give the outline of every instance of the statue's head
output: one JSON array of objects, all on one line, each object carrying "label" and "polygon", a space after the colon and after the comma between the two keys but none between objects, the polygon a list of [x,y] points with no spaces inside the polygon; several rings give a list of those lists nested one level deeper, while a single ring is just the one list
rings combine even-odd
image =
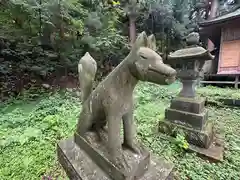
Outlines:
[{"label": "statue's head", "polygon": [[134,57],[132,62],[131,63],[131,71],[133,75],[137,78],[142,81],[146,81],[151,82],[162,85],[170,84],[174,82],[175,80],[176,75],[176,71],[168,65],[164,64],[162,58],[156,51],[156,41],[154,35],[147,37],[146,33],[142,32],[138,37],[132,49],[131,53],[133,57]]}]

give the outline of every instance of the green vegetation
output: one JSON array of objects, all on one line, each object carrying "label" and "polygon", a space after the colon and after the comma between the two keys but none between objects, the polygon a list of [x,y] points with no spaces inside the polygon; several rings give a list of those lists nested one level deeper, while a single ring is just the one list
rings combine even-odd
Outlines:
[{"label": "green vegetation", "polygon": [[[40,84],[47,80],[51,83],[60,76],[66,76],[70,73],[76,74],[78,60],[88,51],[95,58],[98,64],[98,80],[103,77],[124,58],[129,51],[130,45],[129,40],[134,41],[137,33],[145,31],[149,34],[154,33],[158,43],[158,50],[165,54],[184,45],[184,37],[190,31],[196,30],[197,26],[197,22],[196,18],[206,11],[206,8],[196,8],[201,0],[194,1],[186,0],[165,0],[161,1],[157,0],[142,0],[138,1],[134,0],[127,1],[123,0],[115,3],[111,0],[36,0],[2,0],[0,3],[0,68],[0,98],[5,100],[9,96],[18,94],[24,88]],[[195,13],[201,10],[200,14]]]},{"label": "green vegetation", "polygon": [[[97,80],[101,79],[126,56],[137,33],[144,31],[155,34],[157,41],[158,51],[164,53],[163,60],[170,51],[184,46],[184,38],[187,33],[198,30],[198,22],[209,17],[210,6],[207,0],[122,0],[118,1],[102,0],[0,0],[0,101],[5,100],[0,106],[0,180],[39,179],[44,175],[66,180],[66,176],[57,162],[56,155],[56,143],[61,139],[71,136],[75,129],[76,122],[81,109],[80,98],[67,91],[48,92],[40,87],[47,83],[44,87],[52,91],[63,84],[65,89],[70,81],[67,77],[76,78],[77,62],[88,50],[98,63],[98,73]],[[179,134],[176,139],[170,141],[161,135],[157,135],[156,130],[158,120],[164,118],[164,111],[170,101],[179,91],[180,87],[179,82],[167,87],[161,87],[151,84],[141,83],[136,90],[136,109],[135,114],[138,127],[138,138],[142,141],[155,153],[175,163],[176,167],[176,179],[235,179],[240,177],[239,169],[240,165],[240,142],[237,136],[240,132],[240,110],[224,106],[215,107],[209,105],[210,117],[216,124],[216,130],[225,136],[226,144],[225,158],[224,162],[215,164],[184,151],[188,146],[183,136]],[[235,90],[210,87],[203,87],[198,90],[199,96],[205,96],[214,102],[219,98],[240,98],[240,92]],[[229,11],[230,6],[236,6],[238,1],[212,0],[214,2],[220,2],[219,8],[216,3],[214,9]],[[74,82],[72,86],[76,87],[78,83]],[[220,10],[216,15],[221,14]],[[61,82],[62,77],[66,78]]]},{"label": "green vegetation", "polygon": [[[56,154],[56,143],[61,139],[71,136],[74,131],[78,116],[81,109],[80,99],[67,92],[60,91],[48,93],[38,92],[34,94],[35,90],[26,93],[22,96],[8,101],[1,106],[0,119],[0,163],[0,180],[39,179],[44,175],[50,176],[54,178],[58,177],[62,179],[66,179],[66,175],[57,163]],[[216,125],[216,130],[225,136],[226,148],[224,161],[220,163],[213,163],[203,159],[194,154],[184,152],[185,147],[184,140],[180,135],[173,141],[167,140],[165,136],[156,134],[156,128],[158,123],[158,119],[164,118],[164,109],[169,105],[170,99],[178,93],[180,85],[176,83],[167,87],[144,83],[140,83],[136,90],[136,107],[135,114],[138,127],[138,138],[156,154],[166,159],[175,163],[177,179],[192,179],[196,180],[215,179],[237,179],[240,175],[239,169],[240,165],[240,142],[238,136],[240,132],[240,126],[239,122],[240,116],[240,110],[230,107],[219,107],[209,106],[210,115],[210,119],[214,121]],[[236,90],[204,87],[197,91],[213,99],[218,94],[240,93]]]}]

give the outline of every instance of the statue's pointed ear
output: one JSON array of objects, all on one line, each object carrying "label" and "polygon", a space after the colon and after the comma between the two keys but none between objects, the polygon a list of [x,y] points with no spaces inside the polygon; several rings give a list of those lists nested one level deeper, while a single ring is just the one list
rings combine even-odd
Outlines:
[{"label": "statue's pointed ear", "polygon": [[139,34],[134,44],[133,45],[132,50],[138,51],[137,50],[141,47],[147,47],[147,36],[145,31],[143,31],[143,32]]},{"label": "statue's pointed ear", "polygon": [[156,41],[156,39],[153,33],[152,35],[150,35],[147,39],[147,44],[148,48],[149,48],[155,51],[157,50]]},{"label": "statue's pointed ear", "polygon": [[92,60],[90,61],[94,63],[95,62],[96,62],[94,58],[91,56],[89,52],[87,52],[84,54],[85,55],[81,57],[79,61],[79,63],[84,62],[88,62],[86,61]]},{"label": "statue's pointed ear", "polygon": [[89,58],[87,59],[91,59],[95,61],[93,57],[91,56],[89,52],[86,52],[82,58],[84,59]]},{"label": "statue's pointed ear", "polygon": [[86,52],[84,56],[85,57],[87,57],[92,58],[92,57],[89,52]]},{"label": "statue's pointed ear", "polygon": [[89,52],[86,52],[84,56],[90,56]]}]

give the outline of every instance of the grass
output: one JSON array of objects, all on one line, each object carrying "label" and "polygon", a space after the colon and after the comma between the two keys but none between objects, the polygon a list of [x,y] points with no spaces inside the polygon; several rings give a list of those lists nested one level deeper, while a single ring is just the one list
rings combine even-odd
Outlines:
[{"label": "grass", "polygon": [[[39,179],[44,176],[50,176],[54,179],[67,179],[65,174],[57,163],[56,154],[56,143],[60,140],[72,135],[74,131],[78,116],[81,109],[81,104],[78,97],[73,97],[69,92],[39,93],[26,92],[23,96],[14,99],[1,105],[0,116],[0,180]],[[216,180],[227,179],[238,179],[240,176],[240,141],[239,137],[240,129],[240,109],[225,107],[219,107],[209,106],[210,115],[210,119],[214,121],[216,130],[222,134],[225,138],[226,147],[224,161],[220,163],[212,163],[202,159],[195,154],[191,153],[186,153],[181,147],[178,140],[171,142],[167,140],[161,135],[154,133],[159,120],[164,116],[164,110],[169,104],[171,98],[175,96],[179,91],[179,84],[174,84],[167,87],[160,87],[152,84],[142,83],[137,87],[135,94],[136,96],[136,106],[135,115],[138,128],[138,138],[156,154],[175,164],[176,178],[181,179],[208,180],[212,179]],[[220,97],[228,97],[238,98],[239,91],[230,89],[225,89],[209,87],[205,87],[198,90],[199,95],[203,95],[213,99]]]}]

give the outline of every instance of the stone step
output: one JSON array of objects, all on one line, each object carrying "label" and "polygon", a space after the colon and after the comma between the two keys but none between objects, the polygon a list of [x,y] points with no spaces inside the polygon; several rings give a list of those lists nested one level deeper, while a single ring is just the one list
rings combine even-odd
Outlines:
[{"label": "stone step", "polygon": [[150,162],[150,154],[143,146],[139,144],[139,149],[142,153],[139,155],[133,153],[133,152],[126,149],[123,149],[123,153],[124,159],[120,159],[128,165],[127,169],[123,169],[118,167],[110,161],[110,156],[108,152],[107,146],[108,142],[108,133],[104,131],[99,131],[99,133],[98,134],[93,132],[87,132],[84,138],[79,135],[75,133],[75,141],[78,146],[87,153],[90,158],[94,160],[97,165],[107,174],[108,174],[113,177],[117,180],[133,179],[133,177],[140,178],[148,169]]},{"label": "stone step", "polygon": [[173,123],[167,120],[163,120],[159,122],[159,132],[175,137],[176,137],[179,132],[183,132],[185,136],[187,141],[191,144],[197,146],[201,148],[205,148],[207,149],[211,145],[213,137],[213,126],[211,122],[206,123],[206,124],[202,130],[197,130],[193,128],[189,128],[184,126]]},{"label": "stone step", "polygon": [[[117,177],[110,177],[110,175],[103,171],[90,156],[76,144],[73,137],[69,138],[58,143],[57,150],[58,160],[66,172],[68,176],[71,180],[117,180]],[[151,160],[150,165],[147,172],[141,177],[136,179],[137,178],[129,179],[127,178],[123,180],[169,180],[173,179],[173,173],[172,173],[174,165],[171,163],[169,163],[162,159],[155,156],[151,156]]]},{"label": "stone step", "polygon": [[206,122],[208,117],[208,112],[206,108],[202,113],[198,114],[186,112],[187,111],[182,111],[174,109],[168,108],[165,112],[165,119],[174,123],[177,124],[192,128],[194,128],[198,130],[202,130]]},{"label": "stone step", "polygon": [[206,98],[199,97],[195,98],[191,98],[177,97],[171,101],[171,104],[170,108],[172,109],[181,110],[179,111],[184,111],[192,113],[199,114],[203,112],[204,111],[204,107],[206,100]]}]

